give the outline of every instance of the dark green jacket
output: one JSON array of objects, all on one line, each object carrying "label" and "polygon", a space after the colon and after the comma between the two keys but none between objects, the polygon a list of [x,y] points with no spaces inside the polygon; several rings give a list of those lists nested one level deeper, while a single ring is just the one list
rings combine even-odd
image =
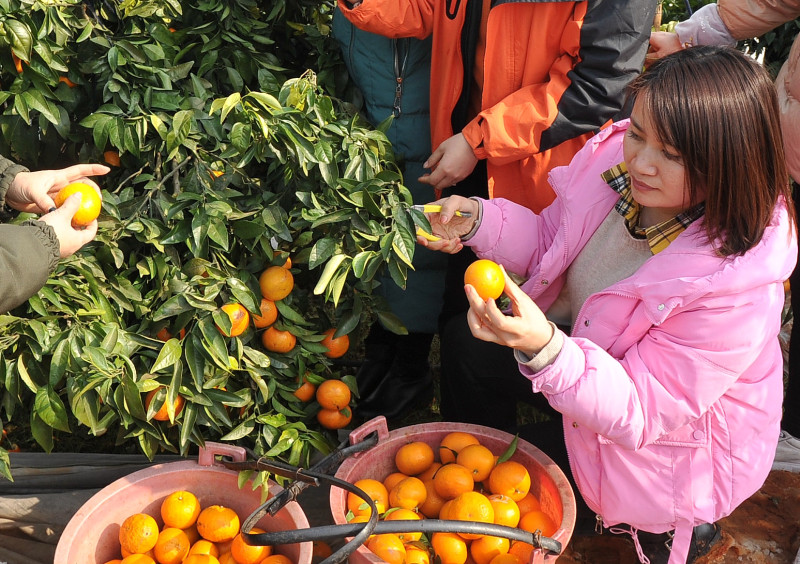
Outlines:
[{"label": "dark green jacket", "polygon": [[[333,19],[333,34],[340,45],[345,63],[352,79],[363,95],[362,115],[375,126],[394,113],[396,117],[386,133],[403,168],[404,182],[412,194],[415,203],[426,203],[435,200],[433,188],[416,180],[428,171],[421,166],[431,153],[429,94],[431,40],[403,39],[394,40],[360,30],[353,25],[336,9]],[[441,306],[447,255],[430,251],[419,246],[415,248],[414,270],[409,270],[406,290],[399,288],[387,277],[382,286],[382,290],[394,313],[399,316],[410,332],[437,333],[437,321]],[[402,97],[396,98],[397,70],[402,77]],[[399,114],[394,106],[399,105]]]},{"label": "dark green jacket", "polygon": [[[60,244],[52,227],[40,221],[26,221],[19,225],[0,224],[0,281],[0,313],[5,313],[23,303],[43,286],[49,276],[55,269],[60,256]],[[0,156],[0,208],[4,207],[6,194],[16,174],[28,170]]]}]

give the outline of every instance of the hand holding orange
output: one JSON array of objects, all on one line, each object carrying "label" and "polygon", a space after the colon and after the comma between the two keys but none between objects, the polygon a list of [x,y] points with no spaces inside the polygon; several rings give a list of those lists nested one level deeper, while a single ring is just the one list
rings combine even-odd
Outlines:
[{"label": "hand holding orange", "polygon": [[73,227],[85,227],[92,223],[100,214],[102,203],[102,198],[96,189],[88,184],[81,182],[74,182],[67,185],[59,191],[54,200],[56,207],[61,207],[70,196],[76,193],[80,193],[82,197],[80,207],[73,217],[72,221]]},{"label": "hand holding orange", "polygon": [[502,270],[498,264],[488,259],[480,259],[470,264],[465,272],[464,282],[474,287],[479,296],[484,300],[491,299],[497,299],[502,295],[505,285],[505,279]]}]

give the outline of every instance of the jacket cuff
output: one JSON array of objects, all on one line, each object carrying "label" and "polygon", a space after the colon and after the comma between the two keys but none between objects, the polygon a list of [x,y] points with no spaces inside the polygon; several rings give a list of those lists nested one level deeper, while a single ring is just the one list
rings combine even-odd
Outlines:
[{"label": "jacket cuff", "polygon": [[564,338],[563,334],[554,323],[548,322],[553,329],[553,335],[546,345],[542,349],[540,352],[530,357],[524,353],[518,350],[514,350],[514,356],[518,363],[525,366],[530,370],[535,373],[539,372],[554,362],[560,353],[564,343]]},{"label": "jacket cuff", "polygon": [[4,206],[7,192],[16,175],[22,172],[30,172],[27,168],[2,157],[0,157],[0,207]]},{"label": "jacket cuff", "polygon": [[21,223],[21,225],[34,227],[36,236],[47,250],[49,255],[48,268],[48,273],[52,274],[55,270],[60,259],[60,243],[57,237],[55,230],[48,224],[38,220],[28,220]]},{"label": "jacket cuff", "polygon": [[479,198],[475,197],[469,198],[475,201],[479,204],[478,215],[471,229],[467,234],[460,238],[462,242],[465,242],[472,238],[477,231],[480,226],[483,216],[483,200]]},{"label": "jacket cuff", "polygon": [[735,46],[737,42],[733,37],[720,16],[717,3],[705,5],[694,12],[690,19],[676,25],[675,31],[683,47],[687,47],[703,45],[730,46]]}]

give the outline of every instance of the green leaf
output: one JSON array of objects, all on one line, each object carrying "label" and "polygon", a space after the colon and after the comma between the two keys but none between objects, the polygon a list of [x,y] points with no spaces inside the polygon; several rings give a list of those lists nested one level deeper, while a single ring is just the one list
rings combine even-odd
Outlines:
[{"label": "green leaf", "polygon": [[316,285],[313,291],[314,295],[319,295],[324,292],[340,265],[347,257],[343,254],[338,254],[331,257],[324,268]]},{"label": "green leaf", "polygon": [[182,347],[179,340],[175,338],[172,338],[164,343],[155,362],[149,371],[155,373],[171,366],[180,361],[182,353]]},{"label": "green leaf", "polygon": [[70,432],[70,428],[67,419],[67,414],[65,406],[53,388],[50,385],[41,387],[37,390],[34,403],[34,410],[44,423],[53,428],[61,431]]}]

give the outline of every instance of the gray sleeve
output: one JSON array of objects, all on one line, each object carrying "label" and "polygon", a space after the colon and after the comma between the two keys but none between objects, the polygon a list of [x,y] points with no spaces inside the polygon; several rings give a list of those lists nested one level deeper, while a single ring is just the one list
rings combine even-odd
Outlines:
[{"label": "gray sleeve", "polygon": [[705,5],[694,12],[690,19],[676,25],[675,30],[682,45],[686,47],[704,45],[729,46],[735,46],[737,42],[733,37],[721,18],[717,3]]},{"label": "gray sleeve", "polygon": [[0,224],[0,278],[0,313],[6,312],[20,305],[37,292],[45,283],[48,277],[55,269],[60,257],[60,245],[52,227],[43,222],[32,220],[19,225]]},{"label": "gray sleeve", "polygon": [[0,207],[5,205],[6,194],[15,176],[21,172],[28,172],[27,168],[17,164],[10,160],[0,156]]}]

